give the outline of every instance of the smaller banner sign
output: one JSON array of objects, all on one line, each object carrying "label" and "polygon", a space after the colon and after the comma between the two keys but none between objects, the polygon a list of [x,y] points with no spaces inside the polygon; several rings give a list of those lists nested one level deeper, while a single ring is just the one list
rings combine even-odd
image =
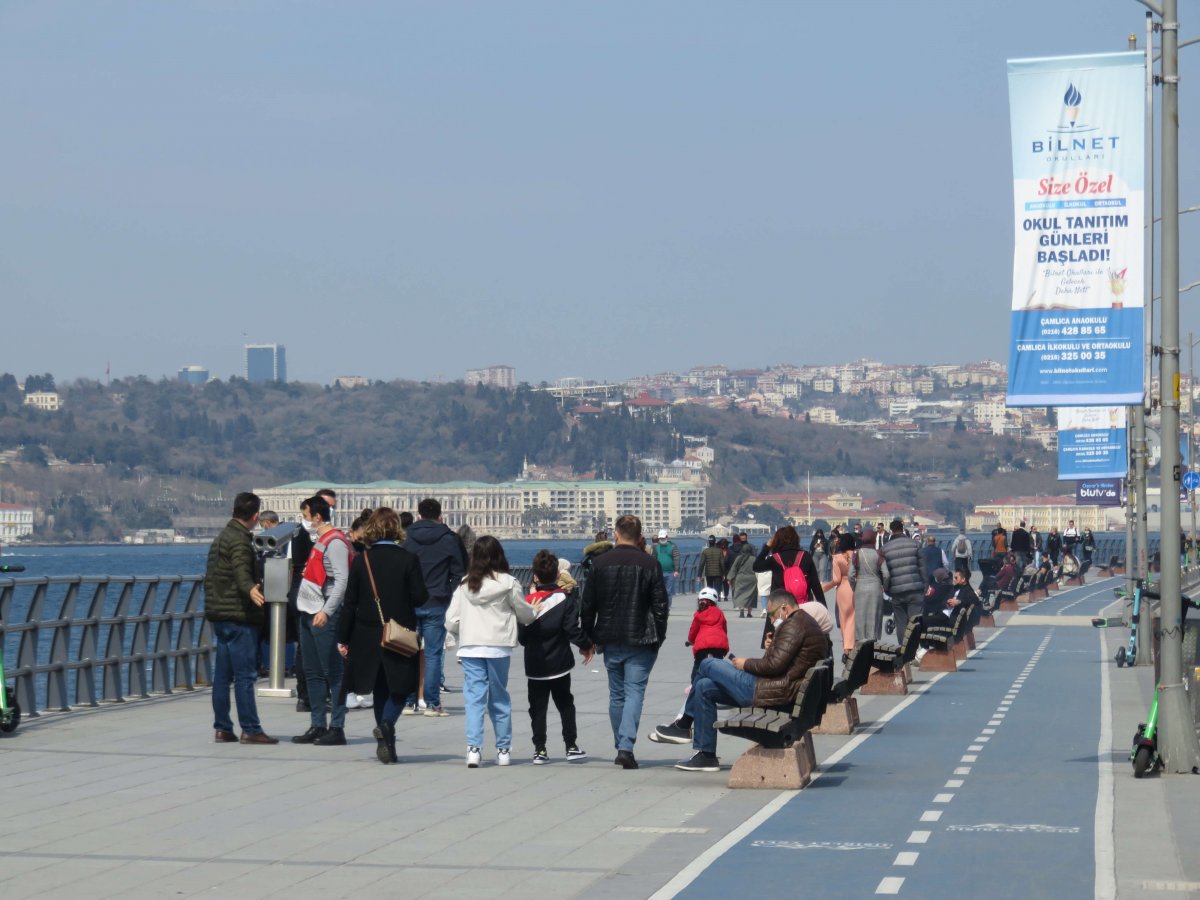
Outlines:
[{"label": "smaller banner sign", "polygon": [[1128,456],[1126,426],[1126,406],[1108,407],[1063,407],[1058,409],[1058,452],[1059,480],[1075,480],[1089,478],[1122,478],[1128,472]]},{"label": "smaller banner sign", "polygon": [[1092,506],[1121,506],[1122,484],[1121,479],[1090,479],[1076,482],[1076,504]]}]

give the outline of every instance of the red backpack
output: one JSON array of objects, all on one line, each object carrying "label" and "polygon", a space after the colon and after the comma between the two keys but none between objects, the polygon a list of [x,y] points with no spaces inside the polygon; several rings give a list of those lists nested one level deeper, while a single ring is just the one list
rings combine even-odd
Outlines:
[{"label": "red backpack", "polygon": [[774,553],[773,558],[782,570],[782,577],[783,587],[792,594],[798,603],[806,603],[809,598],[809,591],[807,579],[801,568],[800,563],[804,556],[804,551],[798,549],[792,565],[785,565],[779,553]]}]

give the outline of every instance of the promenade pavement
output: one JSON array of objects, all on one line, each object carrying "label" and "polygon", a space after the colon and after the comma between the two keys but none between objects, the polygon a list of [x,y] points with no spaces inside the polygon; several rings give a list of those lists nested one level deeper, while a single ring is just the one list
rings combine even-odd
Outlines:
[{"label": "promenade pavement", "polygon": [[[599,658],[573,675],[585,763],[565,763],[550,712],[551,765],[533,767],[519,652],[510,682],[514,700],[514,766],[500,770],[489,745],[481,770],[465,769],[461,692],[445,697],[451,718],[403,717],[398,724],[400,765],[385,767],[375,761],[371,711],[350,711],[347,748],[315,748],[285,742],[308,724],[291,701],[259,699],[264,726],[285,741],[275,747],[212,744],[210,698],[205,691],[39,718],[0,741],[0,775],[5,811],[0,828],[5,897],[345,896],[362,891],[417,897],[726,897],[754,891],[761,896],[943,896],[966,891],[978,897],[1200,896],[1200,868],[1189,839],[1200,830],[1200,777],[1132,777],[1127,748],[1154,690],[1152,668],[1117,669],[1112,659],[1125,630],[1094,631],[1089,620],[1112,602],[1113,578],[1061,593],[1001,621],[956,675],[919,675],[908,698],[860,697],[864,729],[852,737],[816,736],[820,776],[805,792],[729,791],[720,775],[680,772],[671,766],[690,749],[644,740],[653,725],[674,718],[692,665],[684,643],[692,599],[680,596],[648,693],[637,754],[643,768],[628,772],[613,767],[606,680]],[[762,621],[728,620],[735,653],[755,656]],[[749,745],[722,736],[718,751],[726,767]],[[461,685],[458,669],[450,662],[448,681]]]}]

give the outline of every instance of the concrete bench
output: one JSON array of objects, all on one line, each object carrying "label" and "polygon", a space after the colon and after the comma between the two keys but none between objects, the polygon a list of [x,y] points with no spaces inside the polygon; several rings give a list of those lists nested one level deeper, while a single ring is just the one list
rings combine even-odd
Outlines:
[{"label": "concrete bench", "polygon": [[725,717],[716,722],[717,731],[752,741],[756,744],[740,756],[730,771],[729,788],[801,789],[807,786],[816,767],[815,756],[810,731],[819,725],[832,690],[833,680],[831,663],[825,660],[811,668],[799,686],[792,709],[741,708],[725,711]]},{"label": "concrete bench", "polygon": [[874,645],[872,664],[875,670],[870,673],[867,681],[861,689],[863,695],[903,695],[908,693],[907,689],[906,666],[914,660],[924,628],[919,617],[910,621],[902,638],[898,645]]},{"label": "concrete bench", "polygon": [[852,695],[867,683],[874,660],[874,640],[859,641],[851,652],[843,671],[843,677],[833,684],[827,706],[821,723],[811,731],[816,734],[850,735],[860,723],[857,699]]},{"label": "concrete bench", "polygon": [[965,644],[961,652],[955,649],[964,641],[969,620],[969,611],[964,607],[958,607],[951,616],[949,625],[937,625],[926,628],[922,642],[927,648],[920,664],[920,671],[947,672],[957,672],[957,659],[965,658]]}]

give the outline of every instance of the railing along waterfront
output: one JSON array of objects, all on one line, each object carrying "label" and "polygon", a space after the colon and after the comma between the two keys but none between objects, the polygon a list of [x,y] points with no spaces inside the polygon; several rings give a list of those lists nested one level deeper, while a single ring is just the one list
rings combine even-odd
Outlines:
[{"label": "railing along waterfront", "polygon": [[55,576],[0,579],[0,635],[5,651],[5,674],[13,685],[24,716],[34,717],[45,711],[61,711],[192,689],[211,683],[212,647],[211,631],[203,616],[202,575],[186,576]]}]

